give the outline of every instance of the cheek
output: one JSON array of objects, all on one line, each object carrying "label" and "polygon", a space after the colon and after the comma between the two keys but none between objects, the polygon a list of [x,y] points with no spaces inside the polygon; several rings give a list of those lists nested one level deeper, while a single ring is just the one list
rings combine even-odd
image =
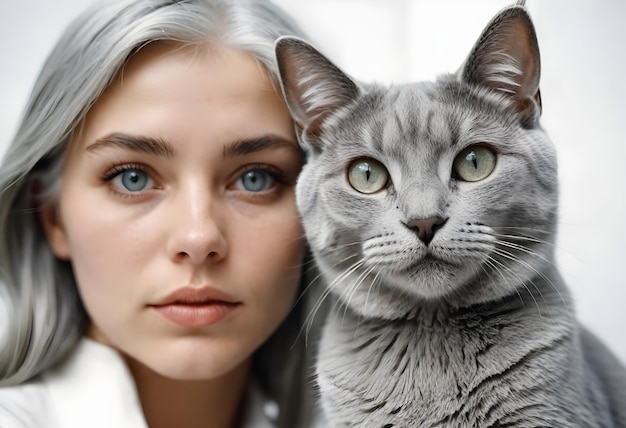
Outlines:
[{"label": "cheek", "polygon": [[[130,289],[124,286],[128,283],[128,273],[122,262],[122,256],[109,247],[110,242],[103,238],[102,234],[93,230],[87,231],[74,230],[76,239],[70,235],[71,263],[76,278],[77,286],[81,299],[92,319],[98,319],[100,313],[111,313],[111,306],[115,304],[118,308],[121,302],[132,302],[126,295]],[[97,245],[92,244],[97,241]]]},{"label": "cheek", "polygon": [[92,308],[102,307],[113,300],[118,306],[120,302],[130,302],[129,294],[133,291],[127,284],[134,282],[142,264],[142,259],[146,257],[146,239],[142,237],[138,226],[116,217],[111,210],[94,209],[84,200],[80,203],[74,202],[79,198],[75,198],[61,207],[69,248],[69,255],[76,279],[78,288],[85,305],[90,313]]},{"label": "cheek", "polygon": [[275,219],[266,219],[263,225],[257,228],[254,237],[244,237],[238,242],[243,242],[248,256],[240,258],[245,264],[242,268],[247,269],[250,276],[262,280],[257,282],[258,286],[253,291],[258,299],[263,300],[265,304],[271,304],[275,309],[284,308],[286,313],[293,303],[299,284],[304,250],[303,231],[294,209],[288,213],[278,214]]},{"label": "cheek", "polygon": [[257,258],[255,265],[261,270],[258,274],[274,278],[278,284],[284,284],[281,288],[298,282],[299,278],[304,249],[303,240],[303,232],[300,224],[290,225],[282,222],[280,231],[269,229],[264,233],[255,251],[256,255],[250,258]]}]

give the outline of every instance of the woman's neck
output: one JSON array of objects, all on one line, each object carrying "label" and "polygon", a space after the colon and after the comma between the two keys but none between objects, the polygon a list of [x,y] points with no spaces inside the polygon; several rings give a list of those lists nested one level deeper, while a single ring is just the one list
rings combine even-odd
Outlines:
[{"label": "woman's neck", "polygon": [[232,428],[237,427],[241,414],[241,408],[250,372],[250,361],[246,362],[232,371],[219,378],[202,381],[184,381],[167,378],[160,375],[137,361],[127,358],[126,361],[135,380],[139,397],[147,423],[150,428],[168,428],[173,427],[196,428]]}]

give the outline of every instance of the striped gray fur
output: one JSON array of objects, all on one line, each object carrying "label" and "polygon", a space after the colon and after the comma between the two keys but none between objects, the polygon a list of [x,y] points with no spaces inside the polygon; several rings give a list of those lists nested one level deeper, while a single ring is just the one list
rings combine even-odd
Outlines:
[{"label": "striped gray fur", "polygon": [[[540,125],[539,54],[534,28],[523,4],[504,9],[490,22],[460,70],[431,82],[386,86],[355,82],[304,41],[288,37],[276,43],[283,93],[301,132],[300,140],[308,158],[297,184],[297,200],[308,240],[327,287],[327,297],[337,303],[329,315],[321,340],[317,372],[324,410],[332,427],[626,427],[626,370],[610,351],[576,321],[572,298],[557,269],[554,254],[558,204],[557,162],[554,147]],[[351,180],[350,167],[365,159],[369,163],[355,174],[369,184],[375,182],[374,160],[389,174],[384,185],[367,195]],[[495,167],[475,182],[453,165],[489,165],[483,149],[495,156]]]}]

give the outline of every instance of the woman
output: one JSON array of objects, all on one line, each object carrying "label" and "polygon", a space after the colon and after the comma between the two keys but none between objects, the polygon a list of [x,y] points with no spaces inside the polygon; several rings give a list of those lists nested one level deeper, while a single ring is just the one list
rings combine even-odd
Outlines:
[{"label": "woman", "polygon": [[293,193],[302,160],[289,114],[277,88],[273,46],[280,34],[302,35],[298,27],[275,6],[265,1],[201,0],[128,0],[92,6],[70,26],[48,59],[35,86],[24,117],[0,167],[0,315],[0,424],[3,428],[24,427],[295,427],[312,425],[313,415],[305,369],[310,366],[299,335],[302,310],[297,306],[304,246]]}]

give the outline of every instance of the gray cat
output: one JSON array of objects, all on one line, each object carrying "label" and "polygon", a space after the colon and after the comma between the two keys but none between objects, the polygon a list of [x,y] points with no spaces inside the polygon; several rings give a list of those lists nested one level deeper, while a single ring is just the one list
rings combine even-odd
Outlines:
[{"label": "gray cat", "polygon": [[297,201],[310,245],[330,292],[340,303],[330,312],[321,340],[317,372],[323,408],[332,427],[626,427],[626,369],[605,347],[576,321],[571,297],[555,265],[554,246],[557,222],[558,185],[555,150],[539,123],[541,101],[539,89],[540,61],[535,31],[523,3],[504,9],[489,23],[459,72],[430,82],[386,87],[355,82],[304,41],[285,37],[276,44],[284,96],[299,128],[299,138],[309,157],[297,184]]}]

